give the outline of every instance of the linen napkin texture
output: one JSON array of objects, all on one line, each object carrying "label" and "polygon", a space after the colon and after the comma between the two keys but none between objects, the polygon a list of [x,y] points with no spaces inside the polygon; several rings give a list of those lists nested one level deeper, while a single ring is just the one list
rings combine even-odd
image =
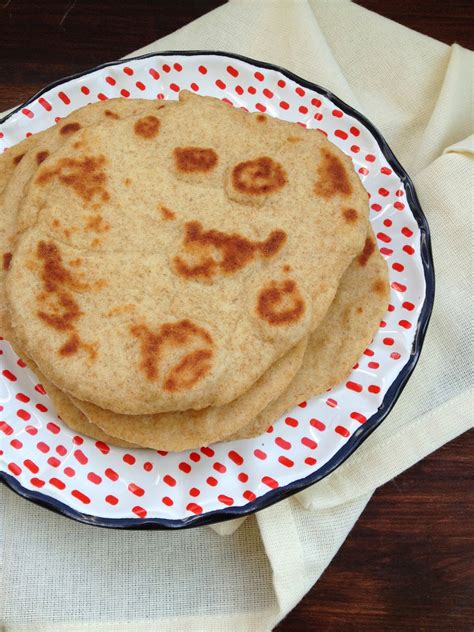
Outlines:
[{"label": "linen napkin texture", "polygon": [[132,54],[169,50],[201,49],[229,51],[277,64],[325,87],[359,110],[376,125],[412,178],[431,229],[437,284],[434,310],[419,364],[395,407],[385,421],[341,467],[316,485],[251,517],[216,526],[175,532],[120,532],[81,525],[28,503],[4,487],[0,488],[0,621],[5,631],[174,631],[270,631],[300,600],[321,575],[349,533],[376,488],[472,426],[472,223],[474,179],[473,53],[457,45],[448,46],[399,25],[346,0],[233,0],[176,32]]}]

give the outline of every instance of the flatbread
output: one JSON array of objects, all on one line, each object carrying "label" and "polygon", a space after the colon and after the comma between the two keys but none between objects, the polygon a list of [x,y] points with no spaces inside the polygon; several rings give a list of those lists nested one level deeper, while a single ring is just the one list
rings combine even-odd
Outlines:
[{"label": "flatbread", "polygon": [[58,387],[77,398],[121,414],[137,415],[221,406],[241,396],[278,360],[321,322],[334,296],[341,276],[364,243],[368,212],[367,195],[347,158],[320,133],[260,115],[250,115],[212,99],[183,94],[177,107],[154,115],[111,121],[75,132],[74,137],[41,164],[22,205],[19,221],[21,230],[8,277],[7,290],[15,336],[45,375]]},{"label": "flatbread", "polygon": [[[306,341],[302,341],[297,349],[292,350],[283,357],[276,368],[270,367],[258,393],[254,390],[233,405],[234,420],[232,430],[245,424],[289,383],[302,361]],[[180,429],[185,423],[184,413],[158,415],[153,419],[160,431],[163,444],[168,446],[170,440],[175,442],[170,445],[185,445],[181,442],[192,440],[198,443],[201,436],[203,444],[210,438],[220,437],[229,432],[229,417],[225,409],[218,412],[205,410],[200,414],[194,415],[194,423],[189,432],[181,433]],[[108,436],[99,428],[90,423],[84,415],[72,402],[70,398],[40,373],[36,364],[22,350],[22,355],[36,373],[40,375],[57,410],[71,428],[99,439],[106,440],[115,445],[133,445]],[[32,171],[38,168],[35,156],[40,151],[44,152],[46,146],[59,148],[64,142],[65,137],[58,129],[51,128],[41,134],[26,141],[26,146],[21,143],[23,168],[30,157],[28,173],[17,173],[16,181],[12,183],[19,187],[26,187]],[[93,116],[102,117],[106,111],[107,118],[124,117],[141,109],[151,108],[155,111],[157,103],[151,102],[117,100],[95,108],[86,118],[84,109],[78,111],[60,123],[69,130],[71,125],[90,123]],[[10,243],[16,231],[15,222],[15,204],[9,203],[8,212],[11,218],[11,227],[8,233]],[[7,317],[2,331],[7,333],[7,337],[19,348],[19,344],[15,339],[14,333],[9,326]],[[216,423],[211,433],[205,429],[211,426],[217,415],[221,421]],[[27,150],[28,143],[31,149],[33,139],[37,140],[34,145],[34,152],[29,156]],[[10,189],[10,202],[14,202],[13,189],[11,184]],[[167,436],[167,428],[171,428],[171,440]],[[172,437],[178,435],[178,440]]]}]

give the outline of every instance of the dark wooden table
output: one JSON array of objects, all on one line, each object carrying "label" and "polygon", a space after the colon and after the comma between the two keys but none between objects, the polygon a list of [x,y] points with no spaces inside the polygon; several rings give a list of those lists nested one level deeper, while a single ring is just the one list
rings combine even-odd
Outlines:
[{"label": "dark wooden table", "polygon": [[[377,491],[347,540],[323,576],[303,600],[278,628],[278,632],[321,631],[467,632],[474,629],[473,572],[474,477],[473,470],[474,436],[472,432],[444,447]],[[123,2],[115,0],[0,0],[0,111],[20,103],[46,84],[58,78],[119,57],[173,31],[224,2],[217,0],[171,0]],[[359,4],[426,34],[450,44],[455,41],[467,47],[473,48],[474,3],[470,0],[421,0],[359,0]]]}]

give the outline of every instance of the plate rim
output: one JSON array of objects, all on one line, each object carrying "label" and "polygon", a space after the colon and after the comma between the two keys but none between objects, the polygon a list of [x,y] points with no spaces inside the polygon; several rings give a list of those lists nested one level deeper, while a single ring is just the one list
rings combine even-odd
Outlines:
[{"label": "plate rim", "polygon": [[278,65],[230,52],[215,50],[164,50],[103,63],[52,82],[0,119],[0,125],[48,91],[65,83],[108,67],[154,57],[179,56],[195,56],[226,57],[250,64],[254,67],[278,72],[299,85],[322,94],[339,108],[363,124],[374,137],[384,156],[405,187],[407,200],[420,230],[420,254],[425,280],[425,297],[419,316],[409,358],[386,393],[379,408],[321,468],[305,477],[269,491],[244,505],[233,508],[218,509],[180,519],[169,519],[153,517],[141,518],[105,518],[81,512],[46,494],[25,488],[13,476],[0,470],[0,481],[18,495],[40,506],[81,523],[106,528],[137,530],[173,530],[208,525],[250,515],[264,509],[309,487],[323,479],[345,462],[384,420],[393,408],[404,389],[418,362],[433,309],[435,293],[435,275],[429,225],[418,198],[413,182],[378,129],[365,116],[327,89],[296,74]]}]

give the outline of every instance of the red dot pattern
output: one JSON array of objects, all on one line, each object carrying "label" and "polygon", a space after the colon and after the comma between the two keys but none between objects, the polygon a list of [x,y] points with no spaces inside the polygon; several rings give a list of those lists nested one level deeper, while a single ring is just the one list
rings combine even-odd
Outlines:
[{"label": "red dot pattern", "polygon": [[86,103],[120,96],[127,98],[176,99],[181,89],[214,96],[250,111],[259,111],[319,130],[351,157],[355,168],[370,196],[370,212],[381,253],[388,261],[392,293],[390,306],[373,341],[344,383],[324,395],[301,403],[257,439],[209,446],[179,454],[148,450],[124,450],[74,434],[64,426],[55,413],[44,390],[5,341],[0,340],[0,386],[7,395],[0,410],[0,469],[17,478],[25,488],[38,490],[77,509],[98,516],[142,519],[148,517],[181,518],[251,502],[260,496],[308,475],[329,459],[378,408],[387,390],[408,358],[424,294],[424,283],[419,253],[420,234],[406,197],[404,187],[364,125],[333,104],[327,97],[299,85],[274,70],[260,69],[232,58],[199,56],[160,56],[110,66],[53,88],[21,110],[15,122],[11,119],[0,126],[0,151],[43,129]]}]

